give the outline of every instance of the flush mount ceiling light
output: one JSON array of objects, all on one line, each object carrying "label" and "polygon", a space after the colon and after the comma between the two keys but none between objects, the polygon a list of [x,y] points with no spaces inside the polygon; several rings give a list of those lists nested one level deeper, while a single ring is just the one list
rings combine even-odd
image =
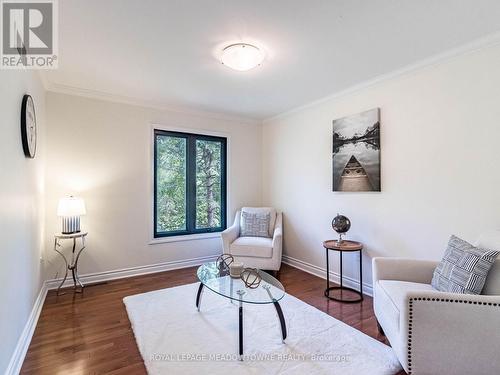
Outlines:
[{"label": "flush mount ceiling light", "polygon": [[262,50],[255,46],[250,44],[244,43],[237,43],[226,46],[222,51],[221,59],[221,63],[235,70],[242,71],[246,71],[252,69],[261,64],[264,59],[264,54]]}]

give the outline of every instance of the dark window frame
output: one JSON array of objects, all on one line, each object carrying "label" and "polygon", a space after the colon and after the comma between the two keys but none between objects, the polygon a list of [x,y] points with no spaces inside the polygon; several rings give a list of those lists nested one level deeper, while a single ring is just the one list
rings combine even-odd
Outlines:
[{"label": "dark window frame", "polygon": [[[153,213],[153,234],[154,238],[169,237],[205,233],[215,233],[223,231],[227,228],[227,138],[225,137],[208,135],[165,130],[159,129],[154,129],[153,136],[154,149],[153,162],[153,182],[154,186]],[[163,232],[158,231],[157,221],[158,217],[157,206],[157,144],[156,136],[166,136],[182,138],[186,139],[186,207],[185,211],[186,219],[186,229],[182,230]],[[196,140],[205,140],[219,142],[221,143],[221,226],[216,228],[196,228]]]}]

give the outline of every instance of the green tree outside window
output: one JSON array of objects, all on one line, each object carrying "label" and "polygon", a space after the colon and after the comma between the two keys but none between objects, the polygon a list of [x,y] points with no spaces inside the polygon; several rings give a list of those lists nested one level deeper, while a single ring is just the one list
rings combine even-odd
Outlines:
[{"label": "green tree outside window", "polygon": [[202,135],[155,130],[155,164],[154,168],[155,180],[155,237],[159,237],[182,234],[222,231],[226,225],[226,138]]}]

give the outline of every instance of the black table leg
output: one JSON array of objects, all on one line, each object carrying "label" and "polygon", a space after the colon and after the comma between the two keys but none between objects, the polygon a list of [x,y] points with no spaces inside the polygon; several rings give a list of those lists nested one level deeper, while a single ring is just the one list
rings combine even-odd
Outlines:
[{"label": "black table leg", "polygon": [[238,347],[239,359],[241,362],[243,359],[243,302],[242,298],[245,293],[246,292],[242,290],[238,290],[236,293],[238,294],[239,298],[239,343]]},{"label": "black table leg", "polygon": [[[360,286],[359,291],[353,288],[347,287],[343,285],[343,250],[337,250],[340,251],[340,286],[335,286],[329,287],[329,274],[328,253],[329,249],[326,249],[327,255],[327,288],[324,292],[325,297],[335,301],[347,303],[354,303],[359,302],[363,300],[362,287],[362,260],[360,254]],[[353,292],[359,296],[358,298],[352,300],[350,299],[342,299],[342,292],[346,290],[350,290],[349,291]],[[341,294],[339,298],[335,297],[329,295],[331,290],[339,290]],[[361,255],[361,249],[360,252]]]},{"label": "black table leg", "polygon": [[281,330],[282,336],[282,342],[283,340],[283,343],[287,336],[287,333],[285,321],[284,317],[283,312],[279,303],[272,295],[269,285],[264,285],[263,287],[267,292],[269,296],[269,297],[273,304],[276,310],[280,323]]},{"label": "black table leg", "polygon": [[360,259],[359,264],[359,269],[360,287],[360,292],[361,300],[363,300],[363,290],[362,273],[362,253],[360,249],[359,251],[359,255]]},{"label": "black table leg", "polygon": [[285,322],[283,314],[281,307],[278,302],[279,301],[273,301],[273,303],[276,309],[278,317],[279,317],[282,335],[282,339],[283,341],[286,339],[287,335],[287,331]]},{"label": "black table leg", "polygon": [[240,300],[239,313],[239,359],[242,360],[243,360],[243,308],[242,303]]},{"label": "black table leg", "polygon": [[343,288],[343,253],[344,252],[340,251],[340,288],[341,292]]},{"label": "black table leg", "polygon": [[326,277],[327,287],[326,291],[327,291],[328,291],[330,286],[329,283],[329,250],[326,248],[325,247],[326,253]]},{"label": "black table leg", "polygon": [[199,312],[200,308],[201,300],[203,288],[204,284],[200,282],[200,283],[196,298],[196,306]]}]

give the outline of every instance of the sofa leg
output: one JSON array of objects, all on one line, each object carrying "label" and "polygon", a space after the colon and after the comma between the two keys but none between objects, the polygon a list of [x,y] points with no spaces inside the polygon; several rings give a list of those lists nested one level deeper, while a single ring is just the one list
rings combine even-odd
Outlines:
[{"label": "sofa leg", "polygon": [[377,325],[378,331],[380,334],[385,336],[385,334],[382,327],[381,326],[378,321],[377,319]]}]

